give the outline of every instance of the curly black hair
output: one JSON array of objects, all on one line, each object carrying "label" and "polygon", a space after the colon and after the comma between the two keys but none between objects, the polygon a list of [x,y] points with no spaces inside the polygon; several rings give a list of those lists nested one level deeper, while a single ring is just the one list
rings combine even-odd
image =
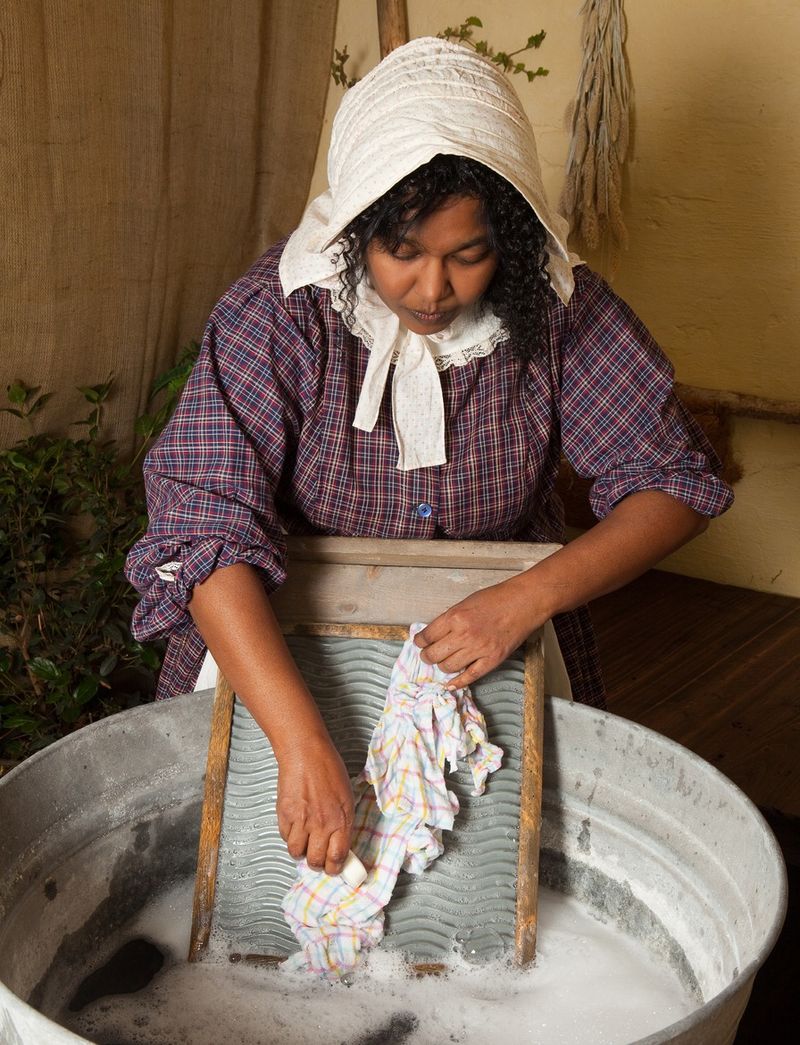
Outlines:
[{"label": "curly black hair", "polygon": [[351,320],[356,298],[356,288],[365,273],[367,245],[375,238],[389,252],[394,252],[413,227],[451,197],[469,197],[480,201],[483,219],[487,227],[490,245],[497,255],[498,267],[483,299],[503,322],[511,349],[521,360],[530,360],[546,350],[549,282],[546,270],[546,231],[531,207],[520,193],[501,176],[475,160],[453,155],[439,155],[404,178],[356,217],[343,232],[340,256],[346,264],[341,276],[346,305],[345,314]]}]

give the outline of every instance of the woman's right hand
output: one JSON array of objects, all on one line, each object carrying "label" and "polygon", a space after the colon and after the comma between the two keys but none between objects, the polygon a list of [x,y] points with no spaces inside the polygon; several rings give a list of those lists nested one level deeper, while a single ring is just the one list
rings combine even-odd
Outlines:
[{"label": "woman's right hand", "polygon": [[329,737],[324,734],[301,738],[296,737],[288,750],[276,752],[279,767],[277,809],[279,831],[293,858],[306,857],[309,866],[332,875],[340,873],[350,847],[353,826],[354,804],[352,788],[344,763]]},{"label": "woman's right hand", "polygon": [[353,824],[353,793],[345,766],[329,736],[315,702],[288,649],[261,580],[254,568],[242,562],[216,571],[203,583],[195,586],[189,607],[198,629],[233,688],[270,741],[278,763],[278,828],[292,856],[299,858],[305,855],[310,866],[338,875],[349,851]]}]

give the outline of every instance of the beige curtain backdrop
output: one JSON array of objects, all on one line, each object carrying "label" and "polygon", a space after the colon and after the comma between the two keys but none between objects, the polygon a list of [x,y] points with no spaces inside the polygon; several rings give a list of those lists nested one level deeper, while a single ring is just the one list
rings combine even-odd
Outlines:
[{"label": "beige curtain backdrop", "polygon": [[[132,443],[132,422],[144,407],[153,378],[171,366],[180,348],[199,335],[215,299],[266,247],[293,229],[307,196],[324,110],[336,14],[336,0],[6,0],[0,7],[0,397],[5,407],[5,387],[16,377],[58,393],[46,409],[47,428],[56,429],[87,412],[76,385],[96,384],[113,372],[117,389],[109,410],[109,432],[126,448]],[[0,446],[27,433],[21,422],[0,413]]]}]

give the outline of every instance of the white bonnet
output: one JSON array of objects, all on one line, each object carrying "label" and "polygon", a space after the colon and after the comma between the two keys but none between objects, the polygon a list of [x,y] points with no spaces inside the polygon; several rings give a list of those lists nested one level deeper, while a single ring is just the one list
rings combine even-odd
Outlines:
[{"label": "white bonnet", "polygon": [[362,211],[410,173],[440,154],[452,154],[474,159],[502,176],[525,197],[548,232],[548,268],[551,284],[563,302],[569,301],[574,285],[567,240],[567,222],[548,207],[543,190],[533,129],[506,75],[488,59],[466,47],[435,38],[419,38],[393,51],[345,95],[334,121],[328,160],[329,190],[312,202],[284,250],[280,270],[284,294],[331,277],[337,266],[335,244],[348,224]]}]

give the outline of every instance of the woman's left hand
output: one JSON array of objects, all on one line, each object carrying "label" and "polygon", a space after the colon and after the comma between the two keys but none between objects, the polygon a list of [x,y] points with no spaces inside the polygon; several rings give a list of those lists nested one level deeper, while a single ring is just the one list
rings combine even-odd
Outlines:
[{"label": "woman's left hand", "polygon": [[550,618],[607,593],[634,579],[707,527],[707,520],[683,503],[657,488],[630,493],[600,522],[557,551],[521,573],[474,594],[438,616],[414,638],[425,662],[457,675],[447,686],[452,689],[469,685],[493,669]]},{"label": "woman's left hand", "polygon": [[448,684],[449,689],[461,688],[471,684],[495,668],[523,643],[533,631],[548,619],[549,614],[537,608],[529,586],[519,576],[476,592],[438,616],[415,636],[415,643],[422,650],[421,659],[427,663],[437,665],[442,671],[459,673]]}]

